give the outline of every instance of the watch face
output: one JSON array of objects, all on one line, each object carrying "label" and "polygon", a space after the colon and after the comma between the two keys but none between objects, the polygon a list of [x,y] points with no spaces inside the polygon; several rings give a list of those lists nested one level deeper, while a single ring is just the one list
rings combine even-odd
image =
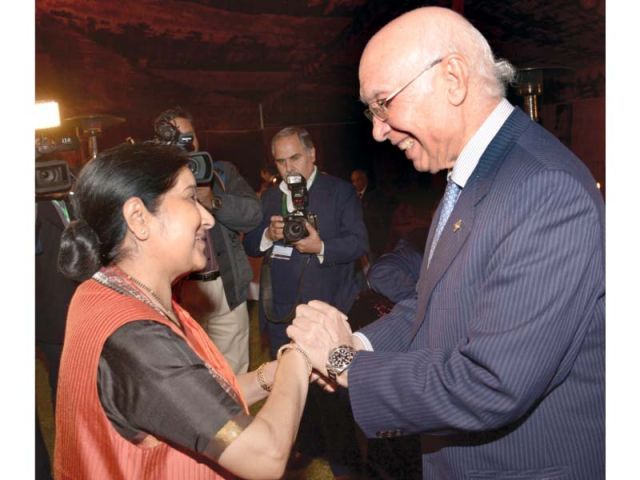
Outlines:
[{"label": "watch face", "polygon": [[351,347],[347,345],[342,345],[330,350],[326,367],[330,377],[335,380],[335,377],[348,368],[355,355],[355,350]]}]

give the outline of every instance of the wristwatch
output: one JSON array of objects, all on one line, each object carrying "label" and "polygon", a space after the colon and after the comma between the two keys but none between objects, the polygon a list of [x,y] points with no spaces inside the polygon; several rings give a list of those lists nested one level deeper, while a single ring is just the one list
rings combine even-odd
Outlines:
[{"label": "wristwatch", "polygon": [[357,351],[352,347],[348,345],[340,345],[330,350],[326,365],[327,373],[331,380],[336,381],[336,377],[346,370],[350,365]]}]

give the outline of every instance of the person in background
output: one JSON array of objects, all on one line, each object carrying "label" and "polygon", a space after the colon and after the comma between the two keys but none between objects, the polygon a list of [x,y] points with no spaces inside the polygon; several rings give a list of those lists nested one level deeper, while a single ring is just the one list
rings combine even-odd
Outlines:
[{"label": "person in background", "polygon": [[[81,282],[70,304],[59,378],[54,471],[58,480],[73,479],[120,478],[134,480],[244,478],[276,478],[283,474],[305,402],[311,370],[305,351],[289,343],[279,351],[278,360],[263,365],[255,371],[237,376],[204,331],[172,297],[172,284],[185,274],[204,268],[207,230],[214,226],[214,218],[198,201],[195,178],[188,167],[188,155],[172,145],[126,144],[102,152],[84,167],[75,186],[74,205],[77,218],[66,227],[61,240],[59,267],[63,275]],[[255,417],[249,416],[248,405],[268,398]]]},{"label": "person in background", "polygon": [[[268,189],[261,197],[263,219],[261,224],[245,236],[244,243],[247,253],[252,256],[266,256],[262,273],[260,321],[262,326],[266,326],[270,339],[271,352],[274,356],[277,349],[288,341],[285,330],[291,319],[296,305],[314,299],[320,299],[349,309],[359,290],[355,275],[355,263],[367,250],[367,234],[362,215],[362,209],[354,188],[343,180],[320,172],[316,166],[316,151],[310,135],[306,129],[299,127],[287,127],[276,133],[270,144],[276,167],[282,179],[278,188]],[[295,211],[291,192],[286,182],[289,174],[303,176],[308,198],[307,211],[317,215],[317,227],[305,221],[305,225],[308,235],[290,244],[284,240],[284,217]],[[264,269],[269,269],[270,285],[264,283]],[[271,305],[265,306],[270,301]]]},{"label": "person in background", "polygon": [[261,181],[259,189],[256,195],[260,198],[264,192],[268,189],[272,187],[276,187],[280,181],[278,174],[275,168],[270,165],[268,165],[260,169],[260,175]]},{"label": "person in background", "polygon": [[[61,235],[72,216],[67,192],[40,194],[36,193],[36,213],[35,232],[36,236],[35,261],[35,325],[36,355],[43,359],[48,375],[52,407],[55,415],[59,367],[64,340],[67,310],[78,283],[66,278],[58,271],[57,266]],[[46,449],[38,415],[36,413],[36,479],[41,480],[51,478],[49,457]],[[40,156],[37,161],[52,159],[45,156]]]},{"label": "person in background", "polygon": [[[225,357],[236,374],[246,373],[249,366],[249,315],[246,302],[253,273],[242,244],[241,236],[256,227],[263,218],[259,201],[253,190],[231,162],[214,159],[213,166],[215,174],[211,185],[200,185],[197,190],[200,201],[211,209],[216,220],[214,227],[208,231],[207,265],[201,272],[194,272],[176,287],[176,293],[183,306],[196,318]],[[163,138],[163,132],[168,132],[175,138],[176,134],[193,134],[193,150],[199,151],[200,146],[190,113],[178,106],[160,114],[154,123],[156,137]]]},{"label": "person in background", "polygon": [[[288,341],[286,330],[297,304],[318,298],[349,310],[361,288],[356,279],[356,261],[368,251],[367,233],[362,217],[362,208],[353,186],[344,180],[320,172],[316,165],[316,151],[309,132],[302,127],[286,127],[272,137],[271,148],[275,163],[282,180],[277,188],[266,189],[261,198],[263,220],[261,225],[245,236],[244,244],[250,256],[263,256],[259,310],[261,325],[267,331],[272,355]],[[348,473],[353,465],[346,464],[358,457],[352,418],[344,412],[346,401],[312,386],[300,431],[297,452],[310,456],[323,455],[327,457],[336,476]],[[306,202],[306,213],[318,215],[316,226],[305,220],[304,225],[308,235],[291,242],[285,241],[284,233],[285,217],[295,212],[301,213]],[[288,179],[295,179],[295,198],[287,183]]]},{"label": "person in background", "polygon": [[370,183],[369,176],[365,170],[357,169],[351,172],[351,182],[354,186],[362,204],[364,222],[367,228],[370,248],[368,253],[367,264],[370,265],[387,249],[388,245],[391,222],[391,218],[394,208],[393,202],[379,189]]},{"label": "person in background", "polygon": [[399,302],[391,312],[352,335],[343,313],[323,301],[299,306],[288,335],[308,352],[316,369],[332,380],[325,387],[346,386],[355,420],[369,438],[400,437],[416,433],[421,435],[422,473],[424,479],[515,478],[604,479],[605,473],[605,228],[603,199],[588,168],[561,142],[505,99],[505,83],[513,79],[514,69],[508,62],[495,59],[485,38],[463,17],[447,8],[425,7],[406,13],[382,28],[366,45],[359,67],[360,92],[376,141],[388,141],[402,150],[419,172],[450,170],[446,192],[430,226],[415,297]]},{"label": "person in background", "polygon": [[387,298],[394,303],[416,296],[416,289],[421,265],[423,260],[422,249],[424,245],[424,236],[421,231],[415,231],[406,237],[399,240],[393,250],[382,255],[377,260],[370,268],[367,275],[367,282],[371,289]]}]

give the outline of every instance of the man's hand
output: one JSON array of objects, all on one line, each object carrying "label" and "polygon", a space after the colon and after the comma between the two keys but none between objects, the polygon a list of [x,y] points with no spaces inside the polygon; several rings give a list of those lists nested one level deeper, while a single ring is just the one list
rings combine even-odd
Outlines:
[{"label": "man's hand", "polygon": [[317,231],[309,222],[305,220],[305,225],[309,233],[308,236],[292,244],[300,253],[306,253],[317,254],[321,252],[322,248],[322,241]]},{"label": "man's hand", "polygon": [[270,217],[270,224],[266,232],[266,237],[273,242],[275,242],[284,238],[283,234],[283,230],[284,222],[283,217],[279,215],[275,215]]},{"label": "man's hand", "polygon": [[[330,350],[339,345],[353,345],[351,329],[347,321],[347,316],[329,304],[315,300],[305,305],[299,305],[296,309],[296,316],[291,324],[287,329],[287,335],[299,345],[308,355],[315,370],[327,378],[326,364]],[[341,378],[344,374],[339,376],[339,383],[344,386]]]}]

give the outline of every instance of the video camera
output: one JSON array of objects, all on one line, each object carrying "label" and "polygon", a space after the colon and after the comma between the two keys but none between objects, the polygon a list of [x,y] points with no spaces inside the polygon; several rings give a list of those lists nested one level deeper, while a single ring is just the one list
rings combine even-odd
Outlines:
[{"label": "video camera", "polygon": [[[213,160],[210,154],[205,151],[193,151],[193,134],[180,134],[177,145],[184,149],[188,152],[189,160],[188,166],[195,178],[197,185],[210,185],[214,177]],[[185,146],[190,145],[190,150]]]},{"label": "video camera", "polygon": [[163,121],[156,128],[156,141],[164,144],[175,145],[188,152],[189,160],[188,166],[194,175],[197,185],[201,186],[210,185],[214,177],[213,161],[211,155],[205,151],[194,151],[193,141],[194,137],[194,133],[180,133],[174,124],[168,121]]},{"label": "video camera", "polygon": [[318,231],[317,215],[307,211],[308,205],[308,192],[305,178],[301,174],[295,173],[288,173],[286,176],[286,182],[291,194],[293,203],[294,211],[284,217],[284,223],[283,232],[285,243],[292,244],[310,235],[304,221],[308,222]]},{"label": "video camera", "polygon": [[73,179],[68,163],[62,159],[50,159],[52,153],[75,150],[80,146],[77,137],[69,135],[56,136],[52,135],[46,136],[42,135],[36,138],[35,151],[35,187],[36,199],[47,199],[67,193],[71,190]]},{"label": "video camera", "polygon": [[68,192],[71,188],[73,182],[72,177],[68,163],[64,160],[54,160],[44,161],[36,161],[35,176],[35,186],[36,198],[49,195]]}]

